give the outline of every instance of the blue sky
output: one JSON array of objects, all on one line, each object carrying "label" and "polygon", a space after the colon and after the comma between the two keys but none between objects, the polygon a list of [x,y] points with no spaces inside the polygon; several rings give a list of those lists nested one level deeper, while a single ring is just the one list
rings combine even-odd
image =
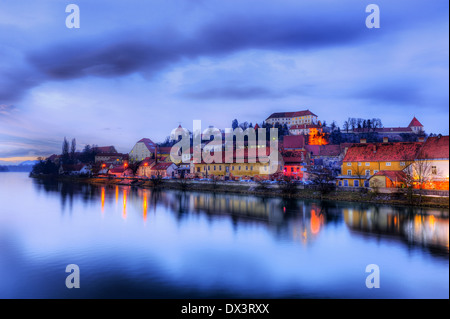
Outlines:
[{"label": "blue sky", "polygon": [[[347,117],[381,118],[385,126],[407,126],[414,115],[422,122],[427,133],[449,133],[449,83],[448,0],[431,1],[289,0],[172,0],[63,1],[57,0],[1,0],[0,5],[0,163],[9,163],[60,152],[63,138],[76,138],[80,150],[85,144],[114,145],[120,152],[129,152],[136,141],[144,136],[160,142],[180,123],[191,130],[193,120],[200,119],[204,128],[211,125],[221,128],[230,127],[232,119],[260,123],[273,112],[309,109],[330,124],[334,119],[341,127]],[[365,27],[366,5],[376,3],[380,9],[380,29],[369,29]],[[80,7],[80,29],[68,29],[65,24],[67,14],[64,9],[72,2]]]}]

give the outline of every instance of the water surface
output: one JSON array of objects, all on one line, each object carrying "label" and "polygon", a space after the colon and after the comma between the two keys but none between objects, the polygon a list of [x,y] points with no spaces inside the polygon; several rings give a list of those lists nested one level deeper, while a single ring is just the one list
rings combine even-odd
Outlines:
[{"label": "water surface", "polygon": [[[100,186],[35,180],[22,173],[0,173],[0,298],[449,298],[449,229],[448,210],[406,208],[342,202],[322,202],[315,200],[289,200],[248,196],[146,189],[117,186]],[[68,289],[65,285],[67,264],[77,264],[80,269],[80,289]],[[367,289],[365,282],[368,275],[365,270],[370,263],[380,267],[380,288]]]}]

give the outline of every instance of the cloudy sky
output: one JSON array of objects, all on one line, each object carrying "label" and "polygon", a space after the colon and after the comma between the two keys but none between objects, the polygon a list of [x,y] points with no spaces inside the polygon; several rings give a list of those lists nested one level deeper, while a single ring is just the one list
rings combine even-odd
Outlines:
[{"label": "cloudy sky", "polygon": [[[407,126],[414,115],[422,122],[427,133],[449,134],[449,33],[448,0],[400,0],[170,0],[71,0],[0,0],[0,163],[10,163],[60,152],[63,138],[76,138],[79,150],[86,144],[113,145],[121,152],[129,152],[137,140],[146,136],[157,142],[163,140],[179,123],[192,131],[192,120],[200,119],[204,128],[211,125],[221,128],[230,127],[232,119],[260,123],[273,112],[310,110],[329,123],[335,120],[341,126],[347,117],[381,118],[385,126]],[[66,28],[66,5],[76,3],[80,9],[80,29]],[[366,5],[376,3],[380,9],[380,29],[366,28]]]}]

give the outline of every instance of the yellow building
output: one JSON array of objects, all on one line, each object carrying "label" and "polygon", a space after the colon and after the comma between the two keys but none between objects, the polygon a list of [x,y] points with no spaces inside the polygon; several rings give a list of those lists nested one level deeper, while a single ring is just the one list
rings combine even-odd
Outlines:
[{"label": "yellow building", "polygon": [[284,166],[283,160],[281,155],[278,151],[278,160],[274,163],[272,165],[276,166],[276,172],[273,174],[269,174],[270,170],[269,163],[260,163],[257,158],[254,163],[249,162],[247,157],[240,158],[238,155],[234,157],[233,163],[214,163],[209,164],[202,161],[201,163],[195,163],[191,160],[190,171],[191,175],[200,178],[209,178],[213,176],[223,179],[268,179],[277,174],[281,174]]},{"label": "yellow building", "polygon": [[341,168],[341,174],[337,179],[337,186],[348,187],[369,187],[369,178],[380,171],[402,171],[413,162],[423,143],[421,142],[402,142],[396,143],[388,142],[386,143],[361,143],[355,144],[348,149],[344,158]]}]

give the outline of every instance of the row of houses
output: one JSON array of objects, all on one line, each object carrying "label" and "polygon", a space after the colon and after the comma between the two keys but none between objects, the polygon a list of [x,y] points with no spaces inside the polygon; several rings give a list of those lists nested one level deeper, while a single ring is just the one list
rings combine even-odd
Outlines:
[{"label": "row of houses", "polygon": [[449,136],[440,136],[435,137],[430,137],[424,142],[400,142],[392,143],[388,142],[380,143],[366,143],[364,142],[351,145],[346,152],[342,162],[341,173],[336,179],[337,185],[343,187],[406,187],[411,185],[418,188],[449,190]]}]

